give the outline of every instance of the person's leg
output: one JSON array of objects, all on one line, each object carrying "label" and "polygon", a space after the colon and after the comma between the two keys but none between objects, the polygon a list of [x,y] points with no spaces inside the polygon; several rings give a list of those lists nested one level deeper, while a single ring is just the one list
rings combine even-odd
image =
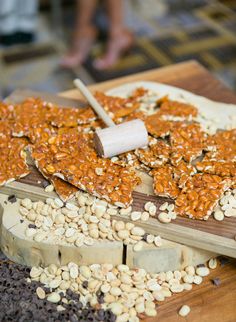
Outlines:
[{"label": "person's leg", "polygon": [[71,68],[83,63],[87,56],[95,39],[96,35],[96,30],[92,23],[92,19],[97,6],[97,0],[77,0],[77,4],[76,23],[74,32],[72,49],[69,52],[64,58],[61,64],[66,67],[70,67]]},{"label": "person's leg", "polygon": [[107,10],[108,15],[110,24],[109,27],[109,32],[107,48],[105,55],[102,58],[95,60],[94,65],[97,69],[104,69],[109,67],[116,63],[117,61],[124,52],[132,46],[133,42],[133,35],[125,28],[123,18],[124,14],[123,13],[123,0],[106,0]]},{"label": "person's leg", "polygon": [[18,19],[18,30],[22,32],[29,33],[34,33],[36,29],[38,15],[37,17],[38,11],[38,0],[20,0],[22,1],[18,1],[17,5]]},{"label": "person's leg", "polygon": [[1,0],[0,7],[0,35],[7,35],[12,34],[16,31],[18,22],[17,19],[17,12],[16,7],[17,1],[15,0]]},{"label": "person's leg", "polygon": [[16,36],[19,43],[28,43],[33,41],[34,39],[38,21],[38,0],[22,0],[17,2],[17,6],[18,20],[18,28]]}]

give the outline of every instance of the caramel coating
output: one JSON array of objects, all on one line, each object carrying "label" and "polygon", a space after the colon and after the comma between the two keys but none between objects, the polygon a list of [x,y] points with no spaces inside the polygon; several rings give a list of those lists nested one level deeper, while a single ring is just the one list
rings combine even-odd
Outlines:
[{"label": "caramel coating", "polygon": [[160,113],[163,115],[170,115],[178,117],[182,117],[188,119],[194,117],[195,117],[198,115],[198,111],[196,107],[192,106],[192,105],[180,102],[166,99],[167,100],[164,100],[160,107]]},{"label": "caramel coating", "polygon": [[167,143],[161,140],[156,140],[151,139],[148,146],[149,147],[137,149],[135,153],[140,161],[147,166],[153,168],[155,168],[165,164],[169,159],[170,158],[171,148]]},{"label": "caramel coating", "polygon": [[132,192],[136,185],[140,183],[140,180],[133,171],[129,170],[111,162],[111,160],[98,157],[93,147],[91,139],[91,135],[79,133],[77,129],[72,129],[65,133],[57,135],[45,142],[40,142],[33,147],[32,157],[36,160],[39,167],[48,175],[55,175],[67,181],[78,188],[86,191],[93,195],[121,206],[128,206],[132,201]]},{"label": "caramel coating", "polygon": [[203,150],[205,147],[207,136],[207,134],[202,131],[200,125],[196,123],[190,124],[183,124],[179,127],[175,126],[175,127],[171,133],[170,139],[174,157],[178,159],[178,156],[182,157],[185,161],[190,162],[195,159],[202,154]]},{"label": "caramel coating", "polygon": [[214,208],[218,201],[221,197],[226,189],[230,186],[231,182],[229,179],[225,179],[220,177],[216,175],[204,174],[197,174],[188,178],[184,188],[181,192],[177,198],[175,202],[176,206],[175,211],[181,216],[186,216],[190,218],[203,220],[207,220],[211,214]]}]

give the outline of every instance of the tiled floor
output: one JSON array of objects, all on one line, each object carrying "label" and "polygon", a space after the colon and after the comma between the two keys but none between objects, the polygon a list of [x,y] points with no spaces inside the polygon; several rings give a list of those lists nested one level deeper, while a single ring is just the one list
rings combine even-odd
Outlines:
[{"label": "tiled floor", "polygon": [[[0,58],[0,67],[4,72],[4,77],[0,77],[0,88],[2,96],[8,95],[16,87],[29,87],[33,89],[54,92],[61,91],[72,87],[72,80],[76,75],[84,79],[86,83],[106,80],[112,78],[189,59],[195,59],[200,62],[231,87],[236,89],[236,0],[148,0],[144,1],[136,0],[134,6],[132,1],[126,0],[126,22],[136,35],[137,40],[133,49],[127,56],[123,57],[117,65],[105,72],[98,72],[92,67],[91,60],[102,52],[102,43],[97,43],[84,67],[78,68],[72,71],[65,71],[59,67],[60,58],[65,50],[66,40],[59,37],[52,31],[48,16],[44,15],[40,18],[39,30],[40,38],[36,43],[36,47],[39,52],[26,59],[22,59],[22,55],[14,55],[17,50],[24,54],[30,48],[13,48],[9,51],[0,49],[3,59]],[[68,9],[64,14],[64,34],[68,35],[71,30],[73,15],[73,10]],[[47,51],[38,49],[45,45],[52,49]],[[8,59],[13,52],[13,58]]]}]

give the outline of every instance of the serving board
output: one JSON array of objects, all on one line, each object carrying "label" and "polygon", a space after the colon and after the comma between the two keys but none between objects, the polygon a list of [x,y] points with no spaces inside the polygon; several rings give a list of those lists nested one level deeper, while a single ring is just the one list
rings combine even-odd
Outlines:
[{"label": "serving board", "polygon": [[[137,224],[144,228],[148,233],[159,234],[164,238],[173,241],[213,252],[230,256],[236,258],[236,242],[235,238],[236,232],[236,217],[225,218],[224,222],[217,222],[211,216],[208,221],[198,221],[185,218],[178,218],[170,224],[163,224],[153,217],[147,222],[137,222]],[[32,166],[32,173],[18,181],[11,183],[4,187],[1,187],[0,192],[8,194],[15,194],[19,197],[28,197],[33,200],[44,199],[50,196],[54,197],[56,193],[46,193],[42,187],[42,183],[44,179],[36,169]],[[163,202],[169,200],[166,198],[160,198],[153,195],[152,188],[152,178],[145,174],[140,174],[143,180],[143,184],[137,188],[133,195],[134,199],[133,208],[136,210],[142,210],[144,203],[149,200],[154,202],[159,207]],[[83,107],[83,103],[79,100],[74,100],[63,98],[58,96],[45,93],[38,93],[26,90],[18,90],[9,97],[7,101],[16,103],[21,101],[25,98],[31,96],[36,96],[49,101],[54,102],[62,106],[67,107],[72,106]],[[122,92],[122,88],[114,89],[109,93],[116,94]],[[220,109],[220,104],[211,102],[211,106]],[[122,220],[129,220],[125,216],[116,216],[116,218],[122,218]],[[131,88],[134,84],[124,86],[123,88]],[[201,100],[208,102],[203,98],[197,98]],[[225,109],[225,104],[222,104],[222,109]],[[231,112],[234,105],[230,105]],[[171,90],[167,86],[166,91]],[[194,96],[187,92],[187,95]],[[173,89],[173,91],[178,91],[178,89]],[[181,89],[179,93],[181,94]]]},{"label": "serving board", "polygon": [[143,268],[149,272],[155,273],[163,271],[170,271],[181,270],[190,265],[195,266],[206,262],[211,258],[215,257],[217,254],[200,249],[190,247],[163,239],[160,248],[146,243],[141,252],[134,252],[132,245],[125,247],[121,241],[115,241],[103,240],[95,241],[92,246],[88,246],[84,245],[79,247],[59,240],[54,234],[48,235],[46,239],[42,241],[35,241],[33,236],[28,237],[24,234],[30,222],[25,217],[23,221],[19,213],[20,199],[13,203],[6,202],[8,197],[4,194],[0,194],[0,211],[1,249],[9,259],[20,264],[31,266],[40,266],[45,267],[51,264],[55,264],[59,266],[64,265],[72,261],[79,265],[90,265],[96,263],[100,264],[109,262],[114,265],[118,265],[123,263],[128,264],[130,268],[137,267]]}]

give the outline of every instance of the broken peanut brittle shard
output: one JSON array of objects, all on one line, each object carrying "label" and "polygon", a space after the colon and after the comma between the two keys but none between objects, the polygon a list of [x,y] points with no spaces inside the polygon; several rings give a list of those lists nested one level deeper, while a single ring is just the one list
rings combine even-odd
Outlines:
[{"label": "broken peanut brittle shard", "polygon": [[231,184],[231,180],[222,178],[216,175],[204,174],[196,174],[195,176],[189,177],[183,189],[177,198],[175,202],[176,206],[175,209],[177,213],[181,216],[187,217],[195,219],[206,220],[208,219],[217,203],[222,196],[225,190],[229,188]]},{"label": "broken peanut brittle shard", "polygon": [[90,135],[82,134],[75,129],[74,129],[60,135],[55,136],[55,140],[50,140],[51,144],[48,142],[43,142],[36,144],[33,148],[32,156],[37,162],[39,167],[48,175],[54,175],[91,194],[98,197],[120,206],[127,207],[132,201],[132,192],[135,187],[140,181],[135,172],[127,168],[122,167],[113,163],[108,159],[98,157],[93,147]]},{"label": "broken peanut brittle shard", "polygon": [[24,150],[28,144],[28,141],[24,139],[14,138],[7,136],[5,131],[5,136],[2,136],[0,142],[0,156],[1,160],[0,177],[0,186],[4,185],[10,182],[23,177],[30,173],[29,169],[26,163],[26,154]]},{"label": "broken peanut brittle shard", "polygon": [[190,162],[197,158],[197,157],[201,155],[205,147],[207,136],[206,132],[203,132],[199,124],[195,123],[189,124],[183,124],[179,127],[175,127],[172,131],[170,136],[170,140],[172,148],[173,157],[178,159],[177,155],[178,156],[182,157],[185,161]]},{"label": "broken peanut brittle shard", "polygon": [[203,161],[197,163],[196,166],[196,167],[199,171],[211,174],[214,174],[223,177],[232,177],[236,176],[236,162],[228,161],[218,161],[210,160],[206,159],[205,161],[203,158]]},{"label": "broken peanut brittle shard", "polygon": [[53,185],[56,192],[60,198],[61,199],[65,202],[71,199],[75,196],[76,192],[78,192],[78,188],[77,188],[69,183],[57,177],[48,174],[47,175],[45,171],[38,166],[37,167],[38,169],[43,176]]},{"label": "broken peanut brittle shard", "polygon": [[190,176],[195,175],[196,171],[195,167],[187,163],[182,160],[176,165],[166,164],[157,168],[153,169],[150,173],[153,177],[154,181],[153,182],[154,193],[159,196],[165,197],[169,197],[175,200],[181,192],[181,188],[185,187],[186,183]]},{"label": "broken peanut brittle shard", "polygon": [[151,139],[148,146],[144,148],[140,148],[135,151],[135,153],[140,161],[145,165],[151,168],[155,168],[160,166],[166,163],[169,159],[171,151],[171,147],[165,142],[161,140]]},{"label": "broken peanut brittle shard", "polygon": [[153,114],[146,117],[145,122],[146,127],[148,132],[153,136],[157,138],[163,138],[169,135],[175,124],[175,122],[163,120],[158,110],[157,112]]},{"label": "broken peanut brittle shard", "polygon": [[184,103],[177,101],[170,100],[166,99],[168,100],[164,100],[160,107],[160,109],[159,111],[161,115],[166,115],[170,116],[179,117],[189,120],[190,120],[198,115],[198,111],[197,108],[192,105],[185,103]]},{"label": "broken peanut brittle shard", "polygon": [[119,118],[124,117],[132,113],[139,108],[139,103],[136,98],[124,98],[113,96],[108,96],[101,92],[96,92],[95,95],[96,98],[103,108],[110,114],[112,118]]},{"label": "broken peanut brittle shard", "polygon": [[54,106],[50,108],[50,116],[49,120],[52,125],[60,128],[61,127],[75,127],[78,125],[84,125],[96,120],[97,117],[93,111],[90,107],[84,108],[63,108],[56,106]]},{"label": "broken peanut brittle shard", "polygon": [[75,127],[81,125],[88,124],[96,119],[96,116],[93,111],[90,107],[86,108],[63,108],[48,102],[46,102],[38,98],[28,98],[20,104],[14,106],[14,117],[15,123],[13,127],[13,135],[18,137],[25,136],[30,137],[34,142],[35,136],[35,132],[40,132],[40,128],[43,131],[48,128],[51,130],[53,129],[52,125],[56,127]]},{"label": "broken peanut brittle shard", "polygon": [[206,150],[209,151],[206,156],[209,160],[222,161],[236,161],[236,129],[231,129],[233,130],[223,131],[217,132],[217,133],[211,136],[209,136],[206,142]]},{"label": "broken peanut brittle shard", "polygon": [[165,197],[169,197],[173,199],[176,199],[180,192],[177,181],[178,180],[174,179],[173,172],[173,167],[170,165],[165,165],[158,168],[152,170],[150,173],[153,177],[153,185],[154,193],[159,196]]},{"label": "broken peanut brittle shard", "polygon": [[53,185],[56,192],[61,199],[65,202],[73,198],[78,191],[79,189],[67,182],[57,177],[52,176],[47,179],[53,184]]}]

